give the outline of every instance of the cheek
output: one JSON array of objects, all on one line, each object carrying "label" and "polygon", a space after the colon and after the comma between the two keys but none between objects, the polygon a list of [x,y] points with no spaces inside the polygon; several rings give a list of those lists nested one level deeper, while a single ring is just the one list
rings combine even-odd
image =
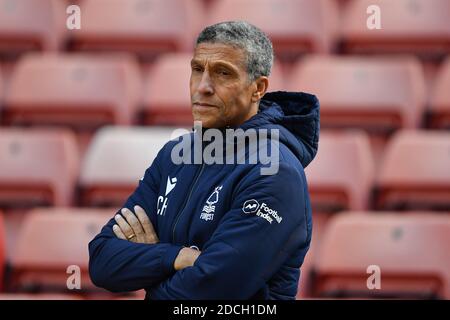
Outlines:
[{"label": "cheek", "polygon": [[197,86],[197,81],[195,77],[193,76],[190,77],[189,86],[190,91],[191,99],[194,94],[196,90]]}]

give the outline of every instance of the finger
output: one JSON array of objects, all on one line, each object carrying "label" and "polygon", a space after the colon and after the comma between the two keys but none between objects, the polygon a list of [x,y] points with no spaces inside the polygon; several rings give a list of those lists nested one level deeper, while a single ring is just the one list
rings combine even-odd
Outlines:
[{"label": "finger", "polygon": [[113,231],[117,238],[124,240],[127,240],[126,237],[120,228],[116,223],[114,226],[113,224]]},{"label": "finger", "polygon": [[144,236],[144,231],[139,221],[133,212],[128,209],[129,208],[124,208],[120,211],[132,229],[133,232],[137,237]]},{"label": "finger", "polygon": [[148,235],[152,235],[152,234],[156,236],[156,233],[151,222],[143,208],[139,206],[135,206],[134,208],[136,215],[144,229],[144,230]]},{"label": "finger", "polygon": [[127,240],[131,240],[130,237],[135,234],[134,233],[132,229],[123,217],[119,214],[118,213],[115,217],[115,220],[118,225],[125,236]]},{"label": "finger", "polygon": [[151,243],[155,243],[159,242],[159,239],[155,230],[152,223],[151,222],[145,211],[142,207],[138,206],[135,206],[134,208],[137,216],[141,223],[146,233],[147,238]]}]

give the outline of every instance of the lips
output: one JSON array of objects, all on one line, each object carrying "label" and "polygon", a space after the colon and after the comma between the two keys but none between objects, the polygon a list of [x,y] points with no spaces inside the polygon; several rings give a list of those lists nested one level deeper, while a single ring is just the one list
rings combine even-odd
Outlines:
[{"label": "lips", "polygon": [[217,109],[217,106],[207,103],[200,102],[196,102],[192,104],[194,105],[192,106],[207,107],[216,107]]}]

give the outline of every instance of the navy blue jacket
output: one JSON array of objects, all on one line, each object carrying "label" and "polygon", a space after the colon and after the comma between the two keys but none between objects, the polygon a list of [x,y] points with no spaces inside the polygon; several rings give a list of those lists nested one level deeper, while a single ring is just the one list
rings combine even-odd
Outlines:
[{"label": "navy blue jacket", "polygon": [[[132,210],[135,205],[140,205],[147,213],[160,239],[158,244],[140,244],[118,239],[111,230],[115,219],[110,220],[89,244],[89,273],[94,284],[114,292],[121,292],[146,289],[148,299],[295,299],[301,266],[310,245],[312,228],[311,208],[304,169],[312,160],[317,152],[319,132],[319,103],[315,96],[304,93],[273,92],[265,95],[260,104],[260,112],[239,127],[243,129],[279,129],[279,169],[276,175],[261,175],[262,164],[190,164],[176,165],[171,160],[171,151],[179,140],[171,140],[161,150],[124,206]],[[202,251],[194,265],[179,271],[174,270],[173,263],[182,246],[194,246]]]}]

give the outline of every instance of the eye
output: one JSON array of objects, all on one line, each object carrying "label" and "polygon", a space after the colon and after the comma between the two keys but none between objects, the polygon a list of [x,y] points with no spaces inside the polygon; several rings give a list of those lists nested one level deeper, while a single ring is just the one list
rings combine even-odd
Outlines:
[{"label": "eye", "polygon": [[228,70],[224,69],[219,69],[218,72],[218,74],[225,76],[227,76],[231,74]]},{"label": "eye", "polygon": [[193,66],[191,67],[192,71],[198,72],[202,72],[203,71],[201,67],[196,65],[197,66]]}]

